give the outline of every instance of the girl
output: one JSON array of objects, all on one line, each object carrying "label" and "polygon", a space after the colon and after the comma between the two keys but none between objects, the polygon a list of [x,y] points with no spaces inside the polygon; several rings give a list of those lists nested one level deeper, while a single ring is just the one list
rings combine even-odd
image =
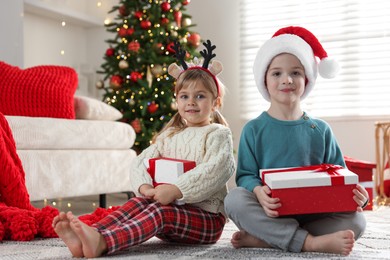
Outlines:
[{"label": "girl", "polygon": [[[355,242],[364,232],[366,221],[361,211],[368,201],[368,192],[358,184],[351,195],[356,203],[357,212],[296,215],[278,218],[278,209],[281,205],[279,198],[272,198],[270,189],[262,183],[259,173],[261,169],[315,165],[324,163],[345,166],[343,156],[330,127],[326,122],[308,116],[301,108],[301,100],[306,97],[314,86],[318,70],[323,77],[332,78],[337,70],[336,63],[332,63],[315,36],[302,27],[287,27],[280,30],[260,48],[255,60],[254,69],[255,80],[261,94],[270,104],[269,110],[247,123],[242,132],[239,147],[236,181],[238,188],[231,190],[225,200],[226,213],[241,230],[233,235],[231,242],[235,248],[246,247],[271,247],[293,252],[310,251],[349,255]],[[321,59],[319,67],[315,56]]]},{"label": "girl", "polygon": [[[217,110],[222,105],[223,91],[223,86],[215,76],[223,70],[216,60],[208,67],[209,58],[214,47],[209,41],[205,45],[210,53],[203,52],[205,59],[204,67],[194,66],[189,66],[182,59],[183,69],[175,64],[169,67],[169,73],[177,79],[175,90],[178,112],[154,140],[153,144],[146,149],[135,159],[133,164],[136,170],[132,176],[132,188],[138,196],[131,199],[117,210],[90,227],[78,219],[70,212],[66,213],[62,212],[53,220],[53,227],[75,257],[95,257],[116,252],[144,242],[155,236],[165,241],[195,244],[207,244],[214,243],[220,238],[226,221],[223,202],[227,192],[226,183],[232,175],[235,169],[231,133],[223,117]],[[150,176],[144,164],[144,159],[166,157],[196,161],[196,167],[180,176],[176,184],[164,184],[154,187]],[[181,58],[182,53],[176,44],[176,57]]]}]

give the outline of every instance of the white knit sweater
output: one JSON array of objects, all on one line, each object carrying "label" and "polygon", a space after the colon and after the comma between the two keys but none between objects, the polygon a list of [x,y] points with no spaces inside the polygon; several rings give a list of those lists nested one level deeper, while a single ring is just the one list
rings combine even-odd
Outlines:
[{"label": "white knit sweater", "polygon": [[170,128],[157,138],[156,142],[143,151],[132,163],[131,180],[132,190],[140,197],[139,187],[144,184],[152,184],[152,180],[148,173],[143,161],[150,158],[163,157],[196,161],[196,167],[180,176],[176,185],[184,196],[178,201],[197,206],[207,211],[215,213],[222,212],[224,215],[224,209],[223,202],[227,192],[226,183],[233,174],[235,170],[235,163],[233,154],[232,135],[230,129],[220,124],[212,124],[202,127],[189,127],[169,138]]}]

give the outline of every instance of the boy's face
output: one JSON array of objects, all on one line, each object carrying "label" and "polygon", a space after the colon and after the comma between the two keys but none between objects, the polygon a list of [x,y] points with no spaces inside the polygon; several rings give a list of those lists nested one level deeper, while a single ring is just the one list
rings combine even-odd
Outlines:
[{"label": "boy's face", "polygon": [[266,73],[266,84],[268,91],[270,95],[271,103],[280,103],[288,105],[299,102],[301,97],[304,92],[305,88],[305,74],[304,67],[296,56],[287,53],[283,53],[275,57],[272,61]]}]

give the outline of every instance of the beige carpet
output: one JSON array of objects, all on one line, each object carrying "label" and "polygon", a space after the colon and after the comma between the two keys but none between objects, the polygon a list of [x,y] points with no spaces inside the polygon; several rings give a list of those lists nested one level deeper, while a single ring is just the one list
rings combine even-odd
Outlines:
[{"label": "beige carpet", "polygon": [[[180,260],[191,259],[254,259],[305,259],[309,258],[318,259],[390,259],[390,207],[382,207],[374,211],[364,211],[368,221],[367,229],[363,237],[356,242],[354,249],[351,255],[347,257],[343,257],[339,255],[315,253],[288,253],[273,249],[233,249],[230,243],[230,237],[237,229],[231,221],[226,227],[222,237],[219,242],[213,245],[203,246],[199,246],[175,245],[162,242],[154,238],[143,244],[130,249],[114,256],[99,258],[103,259],[167,259],[171,260],[176,259]],[[0,260],[48,259],[52,260],[63,259],[72,259],[71,255],[63,243],[58,239],[38,239],[28,242],[19,242],[7,241],[0,244]]]}]

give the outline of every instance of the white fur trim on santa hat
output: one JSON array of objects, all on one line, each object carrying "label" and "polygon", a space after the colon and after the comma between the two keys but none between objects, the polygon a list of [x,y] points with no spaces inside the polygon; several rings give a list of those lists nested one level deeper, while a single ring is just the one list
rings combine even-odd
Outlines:
[{"label": "white fur trim on santa hat", "polygon": [[270,101],[270,96],[265,84],[265,76],[268,68],[273,58],[278,55],[284,53],[289,53],[295,55],[301,62],[305,70],[305,74],[308,81],[304,92],[300,99],[305,98],[313,88],[318,74],[318,65],[312,49],[310,45],[300,37],[292,34],[284,34],[272,38],[266,41],[263,46],[259,49],[254,62],[253,71],[256,84],[263,97],[268,101]]}]

